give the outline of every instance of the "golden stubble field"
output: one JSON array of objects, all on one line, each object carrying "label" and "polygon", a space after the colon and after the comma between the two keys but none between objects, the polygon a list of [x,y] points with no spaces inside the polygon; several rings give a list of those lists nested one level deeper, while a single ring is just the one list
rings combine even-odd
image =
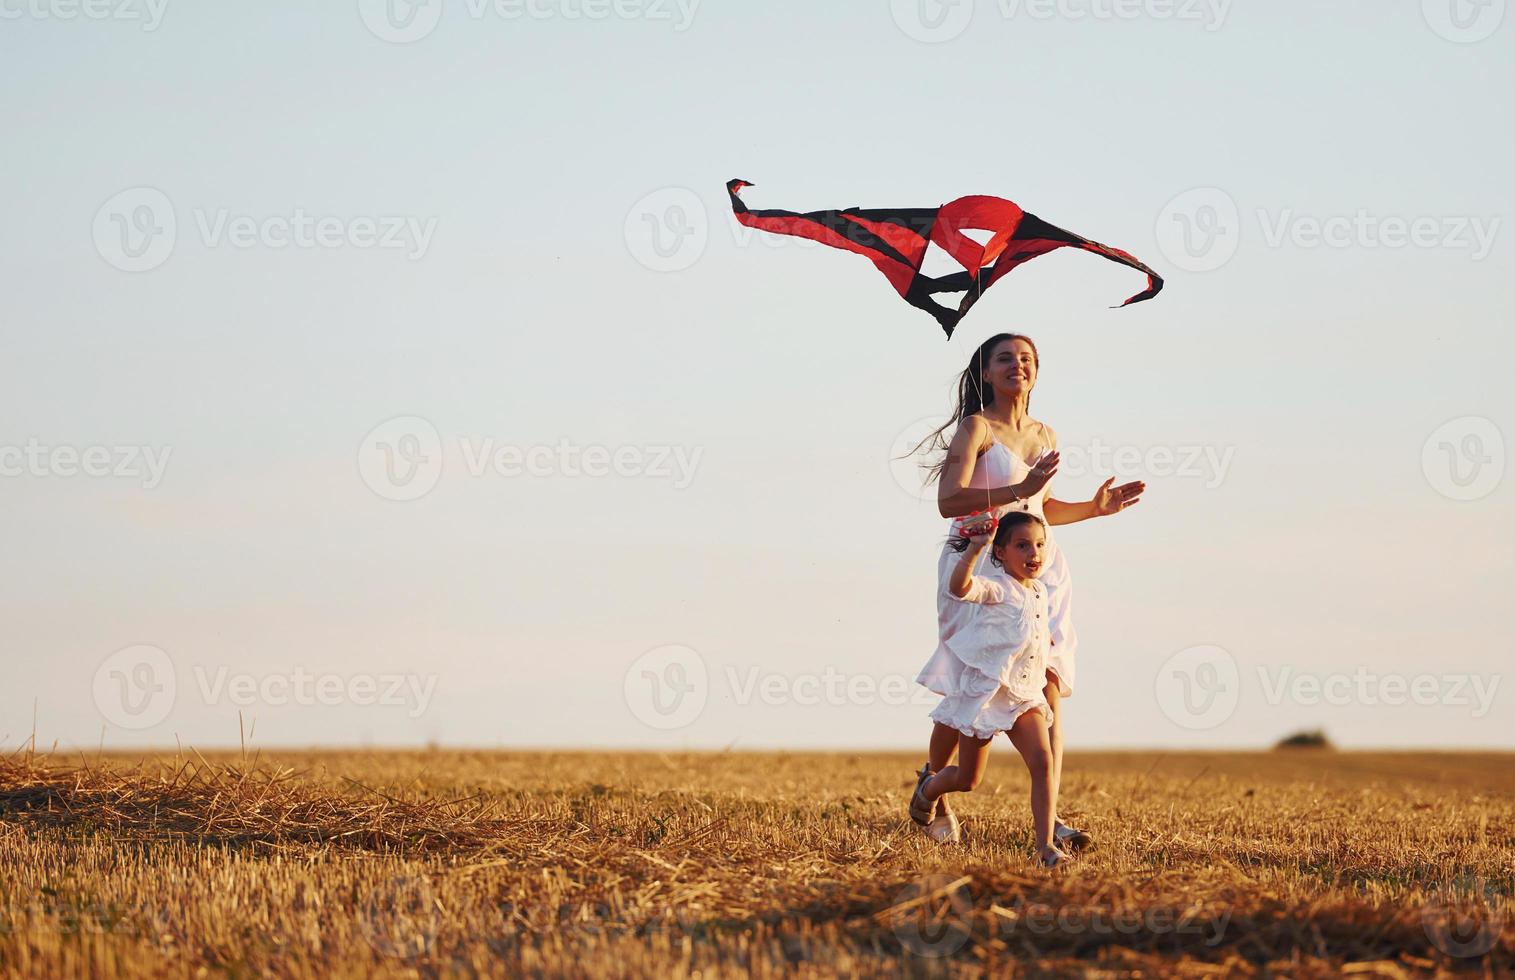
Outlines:
[{"label": "golden stubble field", "polygon": [[874,754],[663,754],[459,752],[336,752],[78,757],[17,753],[0,762],[0,974],[25,977],[278,976],[430,976],[1019,975],[1508,975],[1515,966],[1515,755],[1285,752],[1250,754],[1070,754],[1063,811],[1096,834],[1099,846],[1066,871],[1033,871],[1024,768],[1002,744],[983,790],[959,802],[966,841],[945,848],[922,839],[903,814],[915,756]]}]

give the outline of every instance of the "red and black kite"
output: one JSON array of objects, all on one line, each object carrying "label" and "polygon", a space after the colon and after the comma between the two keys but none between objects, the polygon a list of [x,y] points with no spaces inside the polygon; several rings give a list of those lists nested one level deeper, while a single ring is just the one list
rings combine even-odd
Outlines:
[{"label": "red and black kite", "polygon": [[[738,195],[751,182],[735,179],[726,184],[736,219],[744,226],[773,233],[801,237],[868,257],[906,301],[934,316],[948,336],[985,290],[1019,265],[1055,249],[1072,246],[1142,271],[1148,278],[1147,289],[1127,299],[1122,306],[1152,298],[1164,287],[1162,277],[1130,254],[1053,226],[1008,200],[989,196],[965,196],[937,208],[855,209],[800,213],[778,210],[749,211]],[[937,278],[920,272],[929,245],[935,243],[966,270]],[[958,310],[949,309],[932,299],[935,293],[967,291]],[[983,246],[962,233],[967,229],[992,232],[992,238]]]}]

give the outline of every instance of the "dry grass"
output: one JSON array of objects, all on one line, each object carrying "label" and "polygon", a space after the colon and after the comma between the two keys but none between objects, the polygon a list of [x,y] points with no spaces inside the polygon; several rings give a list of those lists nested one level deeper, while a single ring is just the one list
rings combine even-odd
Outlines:
[{"label": "dry grass", "polygon": [[24,977],[208,975],[360,976],[521,975],[882,975],[1073,974],[1506,975],[1515,967],[1515,916],[1506,908],[1515,873],[1515,756],[1309,752],[1195,755],[1106,754],[1069,757],[1066,808],[1097,834],[1101,845],[1066,872],[1032,871],[1024,774],[1002,750],[985,789],[960,803],[967,841],[944,849],[923,840],[902,816],[914,758],[883,755],[648,755],[485,753],[295,753],[253,761],[234,755],[76,761],[18,755],[0,763],[0,973]]}]

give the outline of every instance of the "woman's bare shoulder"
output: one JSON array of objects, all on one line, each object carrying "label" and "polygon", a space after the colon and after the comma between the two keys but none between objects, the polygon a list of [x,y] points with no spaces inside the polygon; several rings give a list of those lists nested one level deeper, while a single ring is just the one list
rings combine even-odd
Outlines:
[{"label": "woman's bare shoulder", "polygon": [[992,443],[994,436],[990,424],[981,414],[975,413],[962,419],[957,429],[955,438],[965,438],[977,450],[982,450]]}]

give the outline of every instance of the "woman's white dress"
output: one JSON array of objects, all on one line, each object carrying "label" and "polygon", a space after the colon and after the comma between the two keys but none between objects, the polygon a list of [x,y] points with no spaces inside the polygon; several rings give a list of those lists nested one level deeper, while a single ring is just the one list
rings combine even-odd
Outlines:
[{"label": "woman's white dress", "polygon": [[[973,608],[979,605],[952,597],[946,586],[951,570],[962,556],[944,543],[938,567],[939,646],[917,678],[917,682],[948,700],[964,694],[964,674],[971,661],[982,659],[979,649],[984,641],[979,627],[984,620]],[[1047,547],[1042,574],[1037,581],[1045,589],[1047,645],[1044,671],[1050,670],[1058,681],[1060,694],[1065,697],[1073,694],[1077,637],[1071,616],[1072,582],[1066,559],[1058,546],[1051,526],[1047,528]],[[979,489],[999,488],[1019,482],[1030,472],[1030,465],[996,440],[979,458],[968,487]],[[1000,518],[1013,509],[1029,512],[1045,519],[1043,508],[1050,489],[1046,487],[1034,497],[994,509]],[[989,580],[1017,584],[984,555],[975,574]],[[942,710],[945,700],[932,717]]]}]

